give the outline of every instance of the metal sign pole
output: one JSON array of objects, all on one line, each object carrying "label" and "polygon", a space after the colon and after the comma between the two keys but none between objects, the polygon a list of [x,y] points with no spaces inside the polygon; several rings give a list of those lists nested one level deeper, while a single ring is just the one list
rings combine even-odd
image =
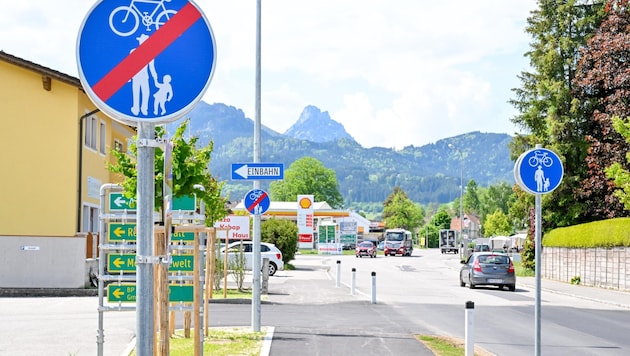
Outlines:
[{"label": "metal sign pole", "polygon": [[541,246],[541,215],[542,209],[541,207],[542,195],[537,193],[535,196],[535,284],[536,288],[535,305],[535,356],[541,356],[541,265],[541,255],[542,251]]},{"label": "metal sign pole", "polygon": [[154,124],[148,123],[139,123],[138,128],[137,171],[137,196],[138,200],[137,211],[137,242],[138,246],[136,259],[137,281],[137,305],[136,328],[137,337],[136,352],[137,356],[152,356],[154,347],[154,299],[153,242],[153,235],[154,183],[154,148],[150,144],[154,139]]},{"label": "metal sign pole", "polygon": [[[260,236],[260,227],[261,221],[260,214],[254,214],[253,225],[253,255],[254,259],[252,265],[252,328],[254,332],[259,332],[261,328],[260,284],[261,267]],[[257,0],[256,37],[256,63],[255,114],[254,137],[254,163],[259,163],[261,160],[261,0]],[[253,189],[260,189],[260,180],[254,180],[253,185]]]}]

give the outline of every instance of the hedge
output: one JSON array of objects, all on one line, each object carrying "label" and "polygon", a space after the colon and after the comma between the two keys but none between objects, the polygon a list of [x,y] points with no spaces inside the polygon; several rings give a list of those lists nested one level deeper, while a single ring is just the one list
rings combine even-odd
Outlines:
[{"label": "hedge", "polygon": [[617,218],[613,219],[599,221],[560,228],[553,229],[545,234],[542,242],[543,246],[554,247],[581,248],[592,248],[603,247],[607,248],[614,247],[626,247],[630,246],[630,218]]}]

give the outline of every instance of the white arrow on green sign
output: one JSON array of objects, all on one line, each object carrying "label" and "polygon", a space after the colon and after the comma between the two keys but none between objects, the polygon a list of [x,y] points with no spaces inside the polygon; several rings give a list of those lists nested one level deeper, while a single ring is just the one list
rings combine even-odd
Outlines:
[{"label": "white arrow on green sign", "polygon": [[135,198],[127,198],[121,193],[109,193],[109,210],[122,210],[135,211],[137,202]]}]

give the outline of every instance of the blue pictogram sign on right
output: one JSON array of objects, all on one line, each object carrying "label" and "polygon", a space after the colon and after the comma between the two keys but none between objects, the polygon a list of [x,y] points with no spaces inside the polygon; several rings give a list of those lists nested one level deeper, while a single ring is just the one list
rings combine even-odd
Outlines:
[{"label": "blue pictogram sign on right", "polygon": [[552,151],[544,148],[536,148],[525,152],[518,158],[515,164],[514,171],[515,180],[520,187],[531,194],[545,194],[550,192],[557,188],[562,180],[564,171],[562,163],[559,156]]}]

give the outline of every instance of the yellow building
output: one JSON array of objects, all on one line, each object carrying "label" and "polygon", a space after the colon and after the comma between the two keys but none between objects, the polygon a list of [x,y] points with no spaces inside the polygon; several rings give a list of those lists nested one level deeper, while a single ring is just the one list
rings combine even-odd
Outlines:
[{"label": "yellow building", "polygon": [[106,163],[112,159],[109,152],[113,149],[126,151],[129,139],[135,134],[135,128],[118,123],[97,110],[83,90],[79,79],[0,51],[0,114],[2,127],[0,131],[0,165],[4,173],[0,176],[0,258],[0,288],[12,287],[73,288],[84,286],[86,258],[91,257],[92,249],[87,249],[86,233],[98,232],[99,194],[101,184],[121,181],[107,170]]}]

